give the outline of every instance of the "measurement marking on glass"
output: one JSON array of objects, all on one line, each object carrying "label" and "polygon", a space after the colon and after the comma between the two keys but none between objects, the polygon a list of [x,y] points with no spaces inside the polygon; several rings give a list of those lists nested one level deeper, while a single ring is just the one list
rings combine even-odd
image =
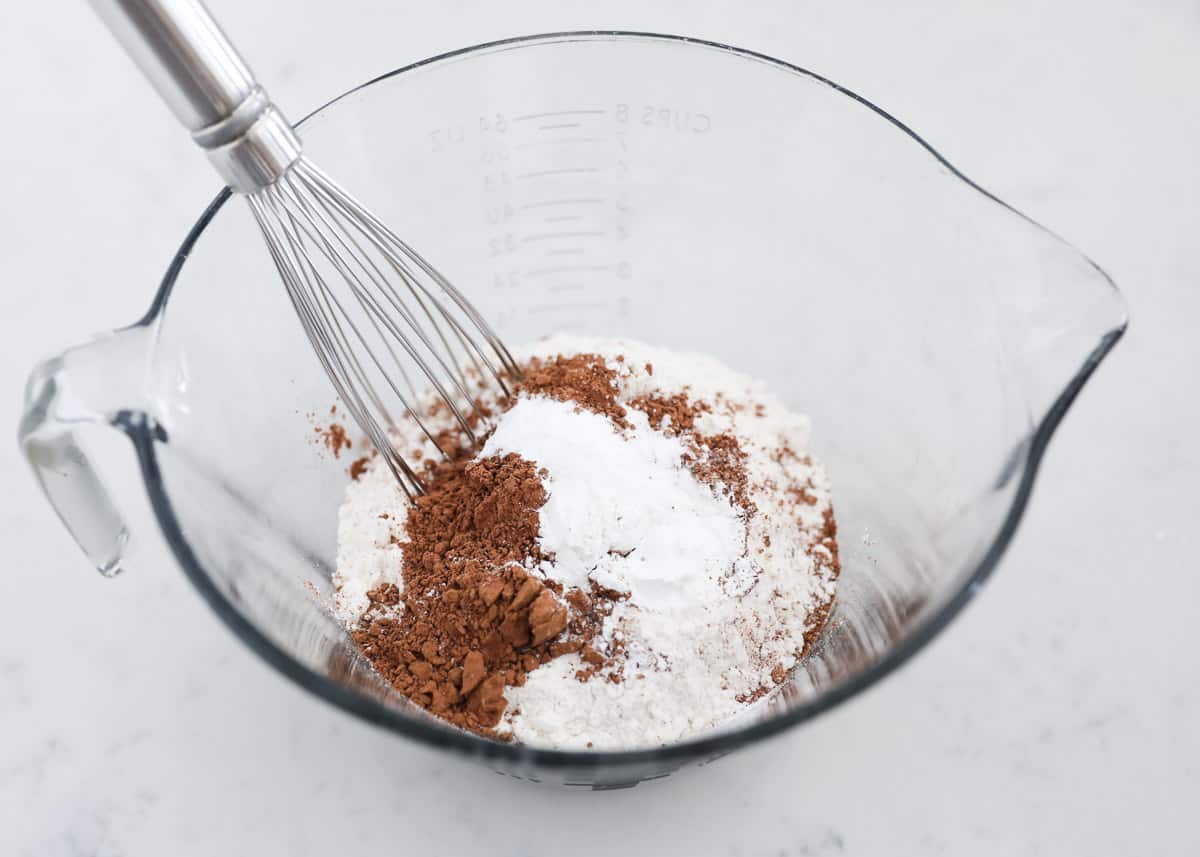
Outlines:
[{"label": "measurement marking on glass", "polygon": [[530,269],[526,272],[526,277],[532,278],[570,272],[602,272],[608,270],[610,266],[604,265],[562,265],[560,266]]},{"label": "measurement marking on glass", "polygon": [[569,123],[557,123],[538,126],[537,130],[542,131],[583,127],[583,123],[579,122],[573,122]]},{"label": "measurement marking on glass", "polygon": [[537,119],[570,116],[595,115],[605,115],[606,110],[602,109],[581,109],[579,110],[570,110],[543,112],[523,115],[514,117],[514,121],[527,121]]},{"label": "measurement marking on glass", "polygon": [[556,283],[547,287],[547,292],[560,292],[583,291],[588,287],[581,283]]},{"label": "measurement marking on glass", "polygon": [[543,218],[543,222],[549,223],[562,222],[567,222],[580,221],[585,219],[584,215],[569,214],[571,215],[560,215],[550,216]]},{"label": "measurement marking on glass", "polygon": [[563,205],[605,204],[608,200],[602,198],[566,198],[562,199],[548,200],[531,203],[526,203],[517,207],[521,210],[525,210],[544,207]]},{"label": "measurement marking on glass", "polygon": [[523,180],[560,175],[587,174],[594,174],[602,171],[600,167],[567,167],[517,174],[516,179]]},{"label": "measurement marking on glass", "polygon": [[525,236],[521,238],[521,243],[528,243],[537,241],[548,240],[563,238],[579,238],[602,237],[607,233],[602,230],[594,231],[581,231],[559,232],[541,233]]},{"label": "measurement marking on glass", "polygon": [[584,143],[603,142],[608,138],[582,136],[584,137],[563,137],[530,141],[514,144],[512,148],[517,149],[526,149],[534,147],[552,145],[563,145]]}]

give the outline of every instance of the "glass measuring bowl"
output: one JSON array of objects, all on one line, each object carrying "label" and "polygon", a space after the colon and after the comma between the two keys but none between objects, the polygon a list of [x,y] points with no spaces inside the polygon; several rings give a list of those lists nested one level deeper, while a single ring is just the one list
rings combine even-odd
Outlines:
[{"label": "glass measuring bowl", "polygon": [[295,319],[246,207],[220,193],[185,239],[144,319],[51,359],[32,372],[20,434],[24,451],[68,529],[101,572],[120,571],[128,531],[75,437],[78,426],[95,422],[119,428],[132,439],[157,521],[176,558],[206,600],[246,644],[298,684],[359,717],[419,741],[469,755],[511,776],[604,787],[627,785],[714,758],[815,716],[891,671],[946,626],[996,564],[1016,528],[1049,437],[1079,389],[1124,330],[1124,304],[1107,276],[1075,249],[971,183],[907,128],[867,101],[816,75],[762,55],[674,36],[574,32],[486,44],[398,70],[342,95],[304,121],[307,150],[467,292],[506,340],[515,344],[556,330],[631,337],[674,348],[705,351],[769,383],[790,405],[813,416],[816,449],[834,480],[843,568],[836,608],[818,646],[770,703],[728,729],[666,747],[620,752],[560,752],[488,741],[444,726],[393,693],[364,662],[328,610],[336,518],[349,462],[315,454],[309,415],[326,413],[333,398]]}]

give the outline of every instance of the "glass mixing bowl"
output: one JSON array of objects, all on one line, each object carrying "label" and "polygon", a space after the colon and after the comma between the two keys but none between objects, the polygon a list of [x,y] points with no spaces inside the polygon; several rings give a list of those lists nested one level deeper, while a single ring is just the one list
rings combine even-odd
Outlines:
[{"label": "glass mixing bowl", "polygon": [[630,337],[673,348],[703,351],[766,381],[789,405],[812,416],[816,448],[834,483],[843,569],[835,611],[817,646],[770,703],[730,728],[664,747],[622,752],[563,752],[494,742],[448,728],[400,698],[374,674],[328,611],[336,518],[349,463],[316,453],[309,415],[326,413],[333,400],[245,206],[220,193],[186,238],[143,320],[44,363],[31,376],[20,439],[50,501],[96,566],[109,575],[120,569],[128,531],[75,438],[77,425],[98,421],[121,429],[133,442],[157,521],[176,558],[208,603],[250,648],[309,691],[374,724],[427,744],[466,754],[516,777],[604,787],[630,784],[708,760],[806,721],[888,674],[944,628],[989,574],[1012,537],[1049,438],[1081,386],[1123,332],[1124,306],[1110,279],[1081,253],[972,183],[905,126],[864,99],[817,75],[759,54],[680,37],[608,32],[554,34],[490,43],[400,69],[344,94],[303,121],[306,149],[464,290],[510,344],[558,331]]}]

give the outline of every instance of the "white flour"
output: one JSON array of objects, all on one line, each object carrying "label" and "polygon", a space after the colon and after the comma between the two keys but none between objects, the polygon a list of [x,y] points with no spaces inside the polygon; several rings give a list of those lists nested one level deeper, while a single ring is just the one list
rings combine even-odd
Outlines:
[{"label": "white flour", "polygon": [[[629,595],[605,622],[600,643],[624,642],[625,658],[620,684],[599,675],[584,683],[574,677],[585,665],[577,654],[556,658],[530,673],[524,686],[506,688],[508,708],[500,729],[527,744],[563,748],[621,749],[666,744],[714,727],[747,710],[746,698],[758,695],[794,664],[818,609],[832,600],[835,582],[829,550],[820,543],[831,503],[824,471],[808,458],[809,420],[791,413],[760,384],[703,355],[677,353],[629,341],[557,336],[519,351],[518,359],[587,353],[601,355],[617,377],[622,404],[642,395],[666,396],[681,393],[712,408],[695,421],[700,435],[733,434],[745,455],[753,513],[747,516],[725,492],[701,483],[681,460],[686,450],[680,440],[653,429],[643,412],[627,406],[630,428],[619,433],[607,417],[544,398],[524,398],[502,415],[480,455],[514,452],[546,469],[547,503],[539,510],[542,551],[555,557],[537,571],[570,587],[595,583]],[[336,606],[343,619],[352,626],[367,606],[366,592],[385,581],[402,586],[400,551],[390,539],[403,522],[406,503],[385,466],[372,466],[349,490],[340,514]],[[408,445],[434,455],[433,447],[406,433]]]}]

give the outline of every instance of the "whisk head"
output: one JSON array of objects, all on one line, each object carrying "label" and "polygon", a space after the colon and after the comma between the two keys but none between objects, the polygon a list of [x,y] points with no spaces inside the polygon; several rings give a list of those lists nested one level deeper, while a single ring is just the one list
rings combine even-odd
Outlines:
[{"label": "whisk head", "polygon": [[397,416],[407,413],[433,443],[446,453],[423,419],[425,391],[434,391],[470,442],[483,416],[476,407],[479,383],[496,383],[507,395],[509,383],[520,379],[520,371],[511,354],[477,310],[444,276],[319,168],[301,156],[275,183],[246,196],[308,339],[346,409],[379,452],[410,499],[425,492],[421,479],[392,442]]}]

